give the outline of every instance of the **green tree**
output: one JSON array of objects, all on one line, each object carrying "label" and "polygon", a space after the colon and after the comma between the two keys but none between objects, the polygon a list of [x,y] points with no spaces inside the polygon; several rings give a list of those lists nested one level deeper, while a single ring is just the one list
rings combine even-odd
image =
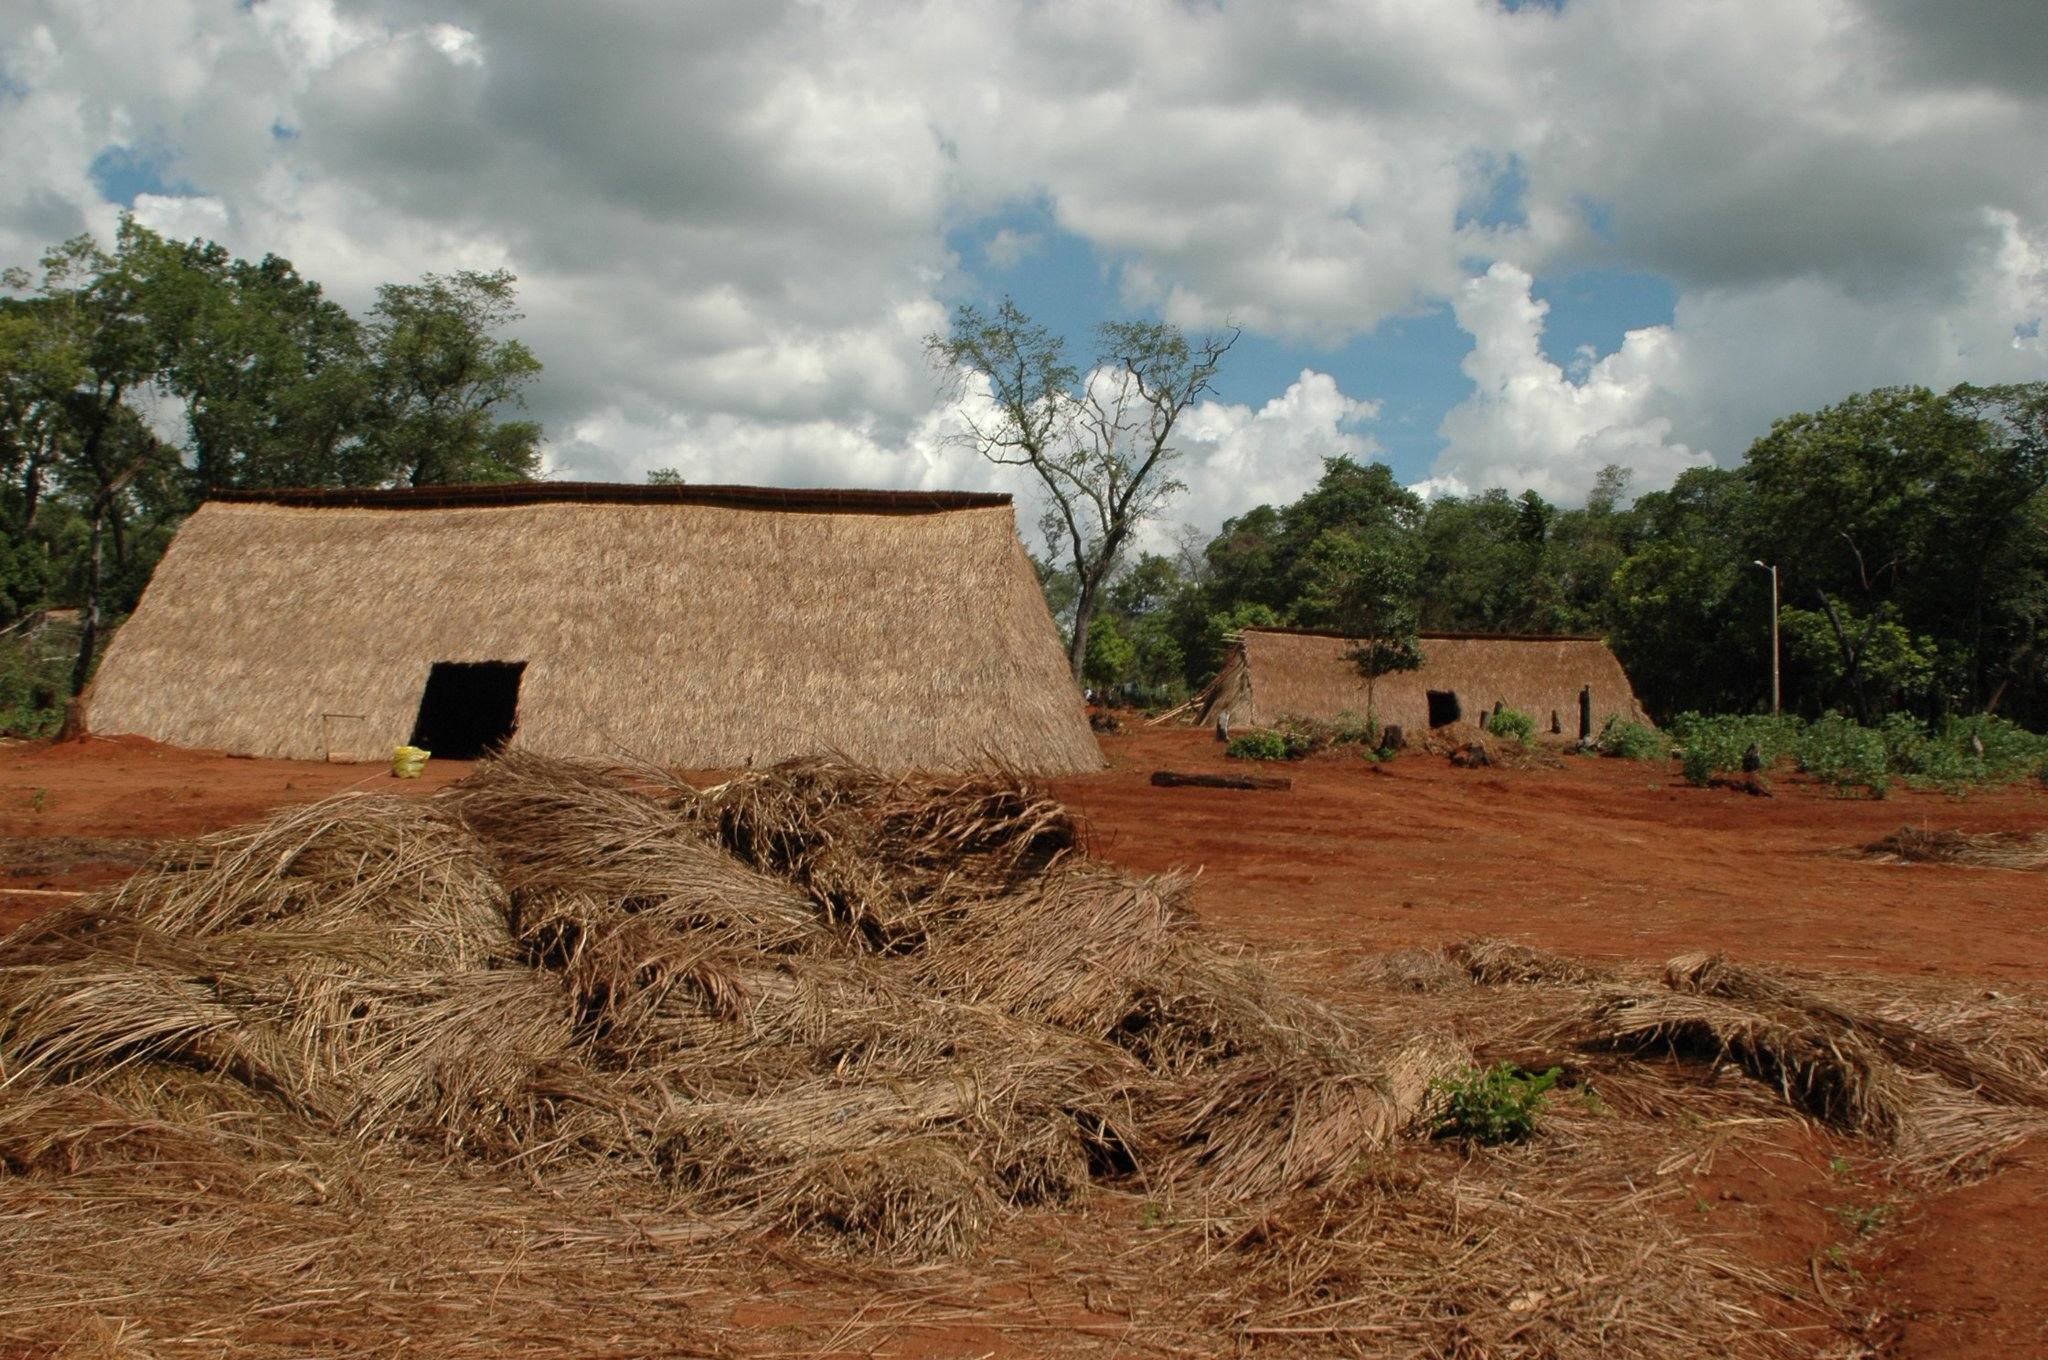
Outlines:
[{"label": "green tree", "polygon": [[1685,710],[1746,711],[1768,694],[1769,587],[1767,577],[1752,565],[1753,492],[1741,471],[1701,467],[1684,472],[1668,491],[1651,493],[1636,503],[1640,540],[1610,577],[1608,607],[1612,642],[1639,695],[1652,713],[1671,715]]},{"label": "green tree", "polygon": [[1468,498],[1440,497],[1429,502],[1419,533],[1424,565],[1420,574],[1419,607],[1423,623],[1430,628],[1458,631],[1529,631],[1536,627],[1530,616],[1532,585],[1540,579],[1549,508],[1538,496],[1514,500],[1504,490],[1492,489]]},{"label": "green tree", "polygon": [[1385,525],[1376,531],[1325,530],[1312,544],[1305,561],[1306,587],[1296,609],[1302,621],[1336,628],[1361,641],[1352,657],[1367,681],[1367,718],[1373,717],[1375,684],[1379,675],[1418,668],[1422,661],[1417,634],[1418,573],[1421,563],[1420,545],[1412,534]]},{"label": "green tree", "polygon": [[370,391],[366,462],[387,481],[404,485],[513,481],[530,478],[539,468],[540,427],[531,421],[502,419],[507,410],[523,407],[526,389],[542,368],[525,344],[496,333],[521,318],[514,301],[515,276],[501,270],[424,276],[418,284],[382,286],[367,325]]},{"label": "green tree", "polygon": [[1130,676],[1138,660],[1136,647],[1123,635],[1113,618],[1105,614],[1098,614],[1090,623],[1083,679],[1099,691],[1106,691],[1120,684]]},{"label": "green tree", "polygon": [[1874,717],[1878,700],[1868,692],[1858,659],[1869,643],[1834,603],[1845,602],[1870,630],[1892,618],[1912,636],[1935,636],[1954,659],[1946,702],[1976,708],[2015,684],[2037,692],[2041,613],[2031,577],[2042,557],[2039,502],[2048,479],[2048,454],[2042,430],[2048,384],[1991,389],[1962,387],[1940,396],[1924,388],[1889,388],[1856,395],[1818,412],[1785,417],[1749,449],[1745,471],[1755,491],[1757,556],[1781,565],[1789,599],[1830,614],[1846,684],[1861,716]]},{"label": "green tree", "polygon": [[190,476],[200,494],[221,488],[374,484],[384,478],[359,436],[369,411],[370,379],[361,325],[288,262],[273,255],[251,264],[210,241],[154,242],[146,302],[157,337],[165,385],[186,403]]},{"label": "green tree", "polygon": [[1847,686],[1848,668],[1834,627],[1838,620],[1846,633],[1856,639],[1852,656],[1865,693],[1876,709],[1887,710],[1919,703],[1936,678],[1941,659],[1932,638],[1916,638],[1899,625],[1888,606],[1877,620],[1864,620],[1842,602],[1832,602],[1837,617],[1832,620],[1826,612],[1786,607],[1781,619],[1787,666],[1805,674],[1817,708],[1831,705]]},{"label": "green tree", "polygon": [[109,537],[119,566],[126,563],[125,510],[136,490],[176,466],[176,451],[146,428],[129,402],[159,381],[164,347],[149,315],[150,269],[157,238],[126,218],[110,255],[85,235],[45,252],[39,276],[13,269],[4,277],[7,287],[31,294],[12,303],[16,314],[44,332],[27,347],[44,354],[69,356],[50,370],[62,389],[52,391],[55,429],[48,446],[56,454],[49,468],[64,491],[77,499],[86,522],[80,642],[72,677],[72,693],[83,691],[100,641]]}]

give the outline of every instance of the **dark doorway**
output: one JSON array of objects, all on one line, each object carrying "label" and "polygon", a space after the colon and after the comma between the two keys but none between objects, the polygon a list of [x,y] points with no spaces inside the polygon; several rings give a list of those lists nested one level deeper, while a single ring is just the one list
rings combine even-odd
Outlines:
[{"label": "dark doorway", "polygon": [[505,746],[516,730],[519,689],[525,662],[433,663],[423,692],[411,744],[446,759],[474,759]]},{"label": "dark doorway", "polygon": [[1458,721],[1462,716],[1459,702],[1455,692],[1437,691],[1427,691],[1428,725],[1432,728],[1441,727]]}]

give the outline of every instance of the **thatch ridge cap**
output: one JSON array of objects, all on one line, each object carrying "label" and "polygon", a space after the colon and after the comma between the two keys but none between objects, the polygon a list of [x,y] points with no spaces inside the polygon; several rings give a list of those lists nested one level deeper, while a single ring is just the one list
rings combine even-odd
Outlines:
[{"label": "thatch ridge cap", "polygon": [[[1597,634],[1513,633],[1423,630],[1414,635],[1423,640],[1501,642],[1581,642],[1604,643],[1607,638]],[[1357,634],[1339,630],[1274,625],[1270,626],[1246,626],[1237,631],[1242,635],[1260,633],[1354,641],[1361,640]]]},{"label": "thatch ridge cap", "polygon": [[276,488],[212,491],[204,499],[209,502],[274,505],[295,508],[438,509],[558,503],[684,505],[799,513],[921,514],[1012,505],[1008,493],[953,491],[906,491],[822,488],[793,488],[708,484],[648,484],[558,481],[439,485],[413,488]]}]

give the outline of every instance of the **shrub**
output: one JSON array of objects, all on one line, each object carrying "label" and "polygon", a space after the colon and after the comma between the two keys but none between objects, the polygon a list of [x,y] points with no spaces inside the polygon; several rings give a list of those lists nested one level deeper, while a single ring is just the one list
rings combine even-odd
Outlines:
[{"label": "shrub", "polygon": [[40,654],[30,645],[15,637],[0,637],[0,735],[37,738],[53,735],[61,724],[68,685],[68,667],[59,660]]},{"label": "shrub", "polygon": [[[1943,727],[1940,741],[1958,752],[1969,752],[1982,780],[2021,780],[2037,773],[2048,775],[2048,734],[2031,732],[2007,720],[1989,714],[1952,719]],[[1974,736],[1985,753],[1977,759],[1969,742]]]},{"label": "shrub", "polygon": [[1533,742],[1536,730],[1535,719],[1528,713],[1513,708],[1503,708],[1491,715],[1487,730],[1491,735],[1503,739],[1512,739],[1526,746]]},{"label": "shrub", "polygon": [[1807,725],[1796,741],[1794,756],[1802,770],[1841,788],[1862,787],[1882,798],[1889,789],[1885,735],[1878,729],[1867,728],[1842,715],[1831,713]]},{"label": "shrub", "polygon": [[1346,710],[1339,713],[1330,726],[1330,745],[1356,745],[1375,750],[1380,742],[1381,728],[1375,716],[1369,714],[1362,719],[1353,711]]},{"label": "shrub", "polygon": [[1665,758],[1669,753],[1669,743],[1656,729],[1646,724],[1623,719],[1616,715],[1608,717],[1596,740],[1597,749],[1604,755],[1639,761],[1651,761]]},{"label": "shrub", "polygon": [[1261,729],[1242,733],[1231,738],[1224,751],[1228,758],[1254,760],[1275,761],[1297,758],[1286,735],[1278,731]]},{"label": "shrub", "polygon": [[1554,1067],[1535,1075],[1503,1060],[1486,1069],[1470,1068],[1455,1076],[1437,1079],[1430,1089],[1442,1101],[1433,1121],[1433,1132],[1439,1137],[1455,1137],[1489,1145],[1522,1139],[1534,1131],[1537,1118],[1546,1107],[1545,1095],[1557,1082],[1561,1069]]},{"label": "shrub", "polygon": [[[1373,755],[1381,732],[1376,721],[1370,718],[1362,720],[1348,710],[1329,722],[1289,715],[1278,718],[1272,728],[1248,732],[1246,736],[1259,738],[1258,750],[1273,751],[1276,739],[1282,746],[1278,754],[1250,754],[1255,747],[1247,746],[1241,758],[1297,760],[1324,750],[1339,747],[1352,747]],[[1234,740],[1226,750],[1227,755],[1239,755]]]},{"label": "shrub", "polygon": [[1673,720],[1670,732],[1682,750],[1682,767],[1688,782],[1705,786],[1715,774],[1740,770],[1745,751],[1753,744],[1757,746],[1765,768],[1795,753],[1803,726],[1798,718],[1789,716],[1733,715],[1710,716],[1688,711]]},{"label": "shrub", "polygon": [[1985,715],[1951,719],[1934,730],[1905,715],[1893,713],[1880,726],[1887,769],[1917,787],[1942,787],[1956,792],[1972,784],[2021,780],[2048,769],[2048,736],[2036,734],[1998,717]]},{"label": "shrub", "polygon": [[[1836,712],[1807,723],[1793,717],[1719,716],[1686,713],[1673,720],[1671,732],[1681,746],[1686,777],[1697,785],[1707,783],[1714,774],[1737,769],[1751,742],[1758,746],[1766,767],[1784,757],[1794,760],[1802,771],[1842,788],[1864,788],[1882,798],[1895,775],[1916,786],[1959,790],[1974,784],[2048,777],[2048,735],[2034,733],[2003,719],[1983,715],[1951,719],[1933,729],[1904,714],[1890,714],[1877,727],[1865,727]],[[1603,750],[1610,733],[1602,731]]]}]

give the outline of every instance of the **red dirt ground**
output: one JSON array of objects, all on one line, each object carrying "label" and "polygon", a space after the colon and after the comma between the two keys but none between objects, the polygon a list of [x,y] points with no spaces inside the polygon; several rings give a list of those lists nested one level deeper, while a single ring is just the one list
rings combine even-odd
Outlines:
[{"label": "red dirt ground", "polygon": [[[1687,787],[1669,768],[1573,757],[1554,769],[1461,769],[1419,754],[1381,766],[1332,756],[1282,768],[1291,790],[1248,792],[1150,786],[1153,769],[1243,772],[1200,730],[1142,728],[1104,740],[1108,772],[1052,781],[1054,791],[1090,820],[1098,854],[1141,870],[1201,866],[1195,905],[1210,927],[1251,942],[1324,951],[1336,962],[1380,949],[1495,933],[1579,955],[1659,959],[1692,949],[1721,949],[1746,960],[1874,974],[1931,974],[1989,987],[2048,983],[2048,955],[2039,946],[2048,912],[2048,875],[1873,863],[1847,853],[1907,824],[1977,831],[2048,831],[2048,793],[2035,784],[1950,796],[1899,790],[1886,800],[1841,797],[1797,778],[1778,777],[1773,798]],[[436,761],[420,781],[394,781],[382,767],[235,759],[125,740],[0,746],[0,930],[131,870],[135,841],[171,838],[246,821],[272,808],[354,788],[422,794],[462,776],[467,766]],[[2048,1355],[2048,1148],[2032,1146],[1994,1177],[1918,1204],[1853,1258],[1870,1283],[1862,1354],[1952,1360]],[[1762,1163],[1727,1166],[1697,1187],[1715,1226],[1774,1264],[1802,1264],[1844,1239],[1835,1204],[1881,1198],[1884,1188],[1846,1184],[1827,1169],[1835,1148],[1820,1138]],[[1827,1288],[1847,1294],[1849,1276],[1840,1270]]]}]

